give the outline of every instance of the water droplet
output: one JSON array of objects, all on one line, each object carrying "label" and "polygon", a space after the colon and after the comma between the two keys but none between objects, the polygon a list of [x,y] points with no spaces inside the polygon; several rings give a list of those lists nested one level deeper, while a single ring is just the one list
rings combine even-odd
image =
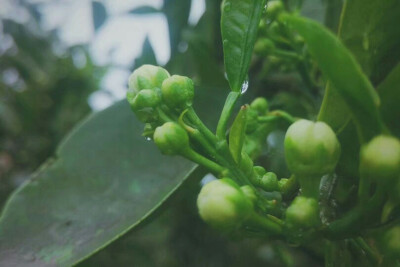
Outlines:
[{"label": "water droplet", "polygon": [[151,141],[153,139],[150,137],[145,137],[146,142],[147,141]]},{"label": "water droplet", "polygon": [[241,94],[244,94],[247,90],[249,86],[249,81],[247,80],[245,80],[242,85],[241,88]]},{"label": "water droplet", "polygon": [[225,12],[229,12],[231,8],[231,3],[229,2],[225,2],[223,9]]}]

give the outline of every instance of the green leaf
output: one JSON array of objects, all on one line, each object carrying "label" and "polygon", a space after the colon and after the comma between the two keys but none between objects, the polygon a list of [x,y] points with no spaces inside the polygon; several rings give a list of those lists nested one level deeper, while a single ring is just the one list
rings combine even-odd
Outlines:
[{"label": "green leaf", "polygon": [[161,12],[161,11],[151,6],[140,6],[138,7],[133,9],[128,12],[131,14],[138,15],[142,15],[153,14]]},{"label": "green leaf", "polygon": [[296,31],[304,38],[310,52],[317,62],[324,75],[328,78],[333,87],[344,101],[349,109],[358,127],[360,138],[365,141],[380,133],[382,129],[382,126],[378,110],[379,98],[372,85],[362,71],[361,68],[352,55],[340,41],[327,29],[317,22],[308,19],[290,15],[282,15],[280,18]]},{"label": "green leaf", "polygon": [[142,51],[140,57],[136,58],[134,64],[134,68],[137,68],[145,64],[157,65],[157,62],[155,54],[151,44],[148,36],[146,36],[142,46]]},{"label": "green leaf", "polygon": [[224,59],[225,67],[230,86],[232,91],[239,92],[246,79],[255,42],[257,35],[258,26],[265,3],[265,0],[224,0],[222,4],[221,25],[221,31],[223,43]]},{"label": "green leaf", "polygon": [[[144,125],[136,120],[125,99],[105,110],[91,116],[76,128],[64,141],[57,150],[56,157],[44,164],[31,180],[18,189],[9,199],[0,218],[0,266],[70,266],[89,256],[138,225],[157,209],[192,173],[196,165],[187,161],[180,157],[172,157],[162,156],[153,143],[141,136]],[[224,90],[216,88],[196,88],[195,108],[207,124],[215,125],[217,119],[212,116],[223,103]],[[209,99],[210,91],[215,96]]]},{"label": "green leaf", "polygon": [[247,114],[248,106],[242,106],[231,127],[229,135],[229,148],[233,157],[235,161],[239,163],[241,158],[241,154],[245,138],[245,133],[247,122]]},{"label": "green leaf", "polygon": [[152,142],[147,142],[141,135],[143,125],[136,120],[125,100],[111,107],[90,117],[72,132],[64,141],[59,148],[54,159],[49,160],[33,177],[30,182],[26,183],[13,194],[4,208],[0,222],[0,266],[45,266],[50,265],[69,266],[81,260],[104,246],[141,222],[169,196],[173,193],[195,168],[194,164],[182,159],[162,156]]},{"label": "green leaf", "polygon": [[[400,61],[400,29],[397,25],[400,14],[400,2],[396,0],[377,1],[373,0],[351,0],[344,3],[339,30],[339,37],[347,48],[350,50],[374,85],[379,84],[396,64]],[[331,125],[335,130],[342,129],[349,120],[348,107],[329,83],[325,93],[323,105],[319,115],[319,119],[324,121]]]},{"label": "green leaf", "polygon": [[392,71],[383,82],[379,85],[377,89],[379,94],[381,98],[381,105],[380,109],[382,118],[391,131],[398,137],[400,138],[400,62]]}]

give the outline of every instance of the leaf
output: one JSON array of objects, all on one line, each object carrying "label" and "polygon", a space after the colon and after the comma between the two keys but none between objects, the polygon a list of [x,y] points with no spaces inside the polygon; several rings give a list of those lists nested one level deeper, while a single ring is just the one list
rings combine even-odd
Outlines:
[{"label": "leaf", "polygon": [[245,131],[247,123],[247,114],[248,106],[244,105],[246,106],[242,106],[231,127],[229,135],[229,148],[232,155],[234,159],[237,163],[239,163],[241,159],[241,154],[245,138]]},{"label": "leaf", "polygon": [[237,92],[241,91],[242,85],[246,79],[255,42],[257,35],[258,26],[265,3],[265,0],[224,0],[222,3],[221,26],[221,31],[223,43],[224,61],[226,71],[230,86],[232,91]]},{"label": "leaf", "polygon": [[136,58],[134,64],[134,68],[137,68],[145,64],[157,65],[157,62],[155,54],[149,39],[147,35],[142,46],[142,51],[140,57]]},{"label": "leaf", "polygon": [[372,85],[362,71],[361,68],[352,55],[346,48],[331,32],[315,21],[291,15],[282,15],[280,18],[296,31],[304,38],[310,52],[317,62],[323,73],[346,104],[350,111],[358,127],[360,136],[364,142],[381,132],[382,128],[378,110],[379,98]]},{"label": "leaf", "polygon": [[170,40],[171,58],[174,58],[175,54],[179,51],[177,49],[182,37],[182,33],[184,29],[187,25],[191,6],[191,1],[185,0],[164,0],[163,11],[168,21],[169,34]]},{"label": "leaf", "polygon": [[95,31],[97,31],[104,23],[106,19],[107,15],[106,9],[102,3],[96,1],[92,1],[92,10],[93,22]]},{"label": "leaf", "polygon": [[[90,116],[67,137],[57,150],[56,157],[43,165],[30,181],[18,189],[9,199],[0,218],[0,266],[70,266],[89,256],[141,223],[165,201],[191,174],[196,166],[180,157],[162,156],[153,143],[146,141],[141,135],[144,126],[136,120],[128,105],[124,100],[103,111]],[[206,124],[216,124],[216,119],[212,116],[222,104],[224,92],[215,88],[208,89],[196,87],[195,107]],[[215,96],[211,99],[210,92]]]},{"label": "leaf", "polygon": [[[343,8],[339,30],[339,37],[347,48],[350,50],[374,85],[379,84],[396,64],[400,61],[400,51],[398,48],[400,45],[400,28],[397,26],[400,13],[400,2],[395,0],[380,1],[370,0],[354,0],[352,1],[345,1]],[[349,120],[348,109],[346,105],[338,94],[328,84],[325,94],[322,108],[320,109],[319,119],[328,123],[336,130],[343,128]]]},{"label": "leaf", "polygon": [[400,138],[400,76],[400,62],[392,71],[382,83],[378,86],[377,90],[381,98],[381,105],[380,109],[382,118],[391,131],[398,137]]},{"label": "leaf", "polygon": [[138,15],[142,15],[153,14],[161,12],[161,11],[151,6],[140,6],[138,7],[133,9],[128,12],[131,14]]}]

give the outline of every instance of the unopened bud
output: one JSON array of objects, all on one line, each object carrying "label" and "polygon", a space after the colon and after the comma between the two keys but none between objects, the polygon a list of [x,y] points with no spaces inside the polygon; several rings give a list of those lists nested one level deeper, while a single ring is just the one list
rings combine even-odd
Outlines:
[{"label": "unopened bud", "polygon": [[148,89],[161,88],[162,82],[171,75],[167,72],[164,68],[156,66],[150,65],[143,65],[134,71],[129,78],[129,88],[131,91],[137,92],[144,89]]},{"label": "unopened bud", "polygon": [[389,136],[380,135],[372,139],[368,144],[363,147],[361,151],[360,164],[360,170],[362,174],[368,176],[373,180],[380,184],[388,184],[400,177],[400,142],[397,138]]},{"label": "unopened bud", "polygon": [[286,134],[284,143],[285,149],[285,156],[288,167],[291,172],[297,175],[304,176],[321,176],[333,171],[339,159],[340,153],[340,144],[333,130],[324,122],[314,122],[302,119],[292,124],[288,129]]},{"label": "unopened bud", "polygon": [[313,198],[309,198],[301,196],[297,196],[293,201],[286,211],[286,221],[290,227],[299,228],[310,228],[318,225],[320,221],[319,216],[319,211],[318,202]]},{"label": "unopened bud", "polygon": [[162,87],[162,97],[165,102],[167,106],[173,109],[178,109],[182,110],[192,105],[194,94],[194,88],[193,81],[189,78],[184,76],[174,75],[163,81]]},{"label": "unopened bud", "polygon": [[203,187],[200,192],[197,200],[197,204],[200,216],[205,222],[218,229],[229,231],[239,228],[242,224],[251,214],[253,210],[253,205],[251,200],[247,198],[239,186],[232,180],[228,178],[224,178],[210,182]]},{"label": "unopened bud", "polygon": [[170,155],[174,155],[181,154],[185,150],[189,148],[189,138],[187,133],[184,128],[182,128],[179,124],[172,122],[167,122],[161,126],[156,128],[153,138],[155,143],[159,149],[163,154]]}]

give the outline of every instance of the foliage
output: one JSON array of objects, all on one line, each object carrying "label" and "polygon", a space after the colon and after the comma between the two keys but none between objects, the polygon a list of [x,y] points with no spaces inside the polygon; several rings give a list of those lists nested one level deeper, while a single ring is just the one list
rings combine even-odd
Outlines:
[{"label": "foliage", "polygon": [[[155,59],[149,42],[145,40],[142,57],[135,61],[135,69],[129,81],[128,103],[138,119],[146,123],[142,135],[153,140],[163,154],[178,154],[197,164],[175,157],[161,156],[152,144],[139,135],[142,126],[133,115],[125,101],[89,117],[68,136],[58,149],[55,158],[47,163],[10,197],[0,219],[0,262],[22,266],[31,264],[68,266],[77,263],[132,229],[137,233],[141,224],[167,204],[170,195],[188,195],[191,201],[200,190],[197,185],[201,177],[208,172],[221,179],[203,186],[197,202],[201,217],[221,233],[238,240],[256,237],[263,242],[277,239],[306,249],[319,260],[323,258],[327,266],[395,266],[398,262],[399,241],[398,236],[400,173],[399,128],[396,120],[398,92],[397,85],[400,55],[396,49],[400,36],[395,21],[400,13],[400,5],[394,0],[379,4],[374,1],[346,1],[342,8],[337,1],[326,1],[326,24],[332,29],[338,28],[338,36],[314,20],[299,15],[303,1],[269,1],[264,9],[264,1],[224,0],[219,15],[214,1],[207,1],[207,10],[199,24],[192,28],[186,25],[190,4],[166,0],[161,11],[142,7],[132,13],[164,12],[169,22],[172,57],[166,67],[173,76],[163,69],[143,64]],[[294,266],[292,255],[280,242],[273,242],[273,248],[283,265]],[[187,207],[193,217],[195,206],[171,201],[170,210],[175,216],[171,221],[179,226],[183,220],[178,208]],[[185,234],[196,231],[198,221],[192,218],[187,224]],[[221,16],[221,38],[214,27]],[[236,117],[232,118],[241,100],[251,105],[242,105]],[[178,236],[179,228],[160,240]],[[266,95],[269,101],[259,98],[251,102],[253,95]],[[165,265],[174,265],[178,262],[166,257]],[[186,51],[178,51],[182,41],[188,46]],[[96,256],[86,262],[96,266]],[[224,81],[223,66],[226,70],[228,82]],[[193,250],[187,249],[189,255],[199,255]],[[247,257],[245,265],[256,259]],[[231,92],[225,97],[226,90],[229,85]],[[133,247],[135,257],[140,248]],[[285,148],[286,165],[282,155]],[[161,222],[155,221],[148,229]],[[251,243],[255,248],[261,243]],[[309,122],[316,118],[321,122]],[[286,137],[281,134],[288,130]]]}]

